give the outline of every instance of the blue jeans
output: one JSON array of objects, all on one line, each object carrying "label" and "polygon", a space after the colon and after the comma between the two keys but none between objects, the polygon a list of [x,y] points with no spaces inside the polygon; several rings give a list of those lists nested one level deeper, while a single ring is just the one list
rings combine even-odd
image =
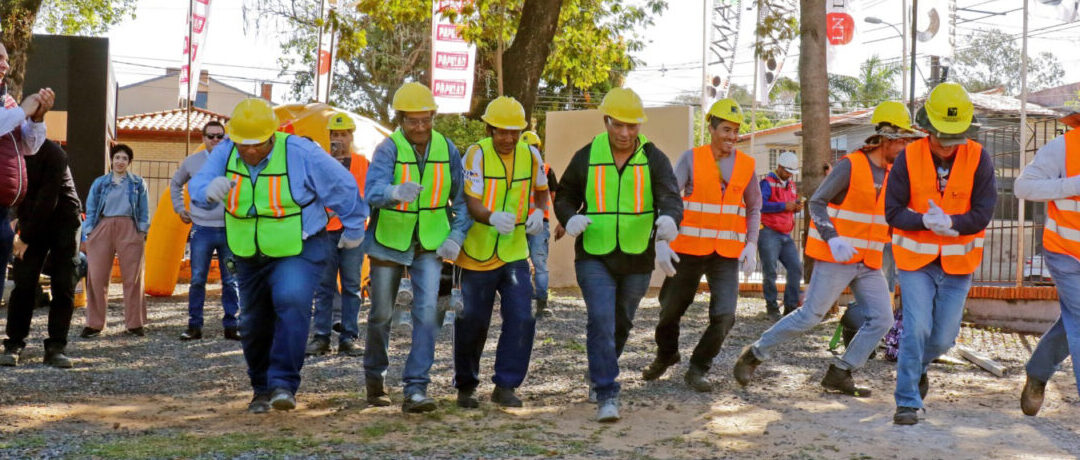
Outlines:
[{"label": "blue jeans", "polygon": [[[411,309],[412,325],[412,338],[410,351],[403,370],[404,393],[407,397],[414,393],[425,394],[430,381],[429,372],[434,359],[435,341],[439,326],[436,306],[443,260],[433,252],[417,252],[409,269],[413,294],[413,301]],[[391,321],[401,276],[405,266],[371,258],[371,308],[369,312],[364,360],[365,379],[370,382],[382,382],[389,364],[388,353]]]},{"label": "blue jeans", "polygon": [[632,326],[632,322],[639,304],[649,287],[650,274],[613,275],[601,259],[577,259],[575,263],[577,281],[587,307],[586,344],[589,374],[592,385],[597,393],[597,400],[601,402],[618,396],[621,387],[616,380],[619,374],[618,359],[622,352]]},{"label": "blue jeans", "polygon": [[788,312],[798,308],[800,295],[800,284],[802,276],[801,256],[798,249],[790,235],[778,232],[768,227],[762,227],[759,234],[758,246],[761,263],[763,279],[762,288],[768,312],[779,312],[777,287],[775,283],[777,276],[776,264],[778,260],[785,267],[786,275],[786,283],[784,297],[784,311]]},{"label": "blue jeans", "polygon": [[319,284],[316,289],[313,322],[315,337],[330,338],[333,322],[333,306],[335,298],[338,294],[338,278],[340,273],[341,287],[340,295],[341,301],[341,316],[342,332],[339,338],[340,343],[355,340],[358,336],[358,317],[361,304],[361,272],[364,255],[363,250],[359,247],[348,249],[336,248],[343,231],[331,231],[329,237],[332,247]]},{"label": "blue jeans", "polygon": [[530,252],[530,257],[533,267],[533,288],[532,299],[541,300],[547,300],[548,296],[548,285],[549,275],[547,263],[549,247],[549,240],[550,236],[549,227],[549,223],[546,219],[543,223],[543,229],[539,234],[533,235],[527,235],[527,240]]},{"label": "blue jeans", "polygon": [[7,274],[7,265],[12,256],[14,233],[10,225],[9,212],[10,208],[6,207],[0,206],[0,295],[2,295],[5,286]]},{"label": "blue jeans", "polygon": [[211,260],[216,250],[222,286],[222,304],[224,312],[222,322],[223,328],[237,328],[237,315],[239,310],[237,282],[232,273],[225,269],[225,262],[232,254],[228,247],[224,227],[208,227],[193,225],[189,242],[190,246],[191,278],[189,292],[189,328],[201,329],[204,323],[203,316],[207,277]]},{"label": "blue jeans", "polygon": [[952,347],[959,332],[965,302],[971,283],[971,275],[949,275],[943,271],[939,260],[914,271],[898,270],[898,279],[902,289],[903,329],[900,340],[897,368],[897,380],[894,397],[897,406],[917,408],[923,407],[918,387],[921,375],[927,371],[929,364]]},{"label": "blue jeans", "polygon": [[803,306],[783,318],[767,330],[752,346],[753,353],[762,361],[771,359],[773,352],[779,345],[808,331],[819,324],[846,287],[850,284],[858,304],[865,307],[866,319],[842,355],[833,364],[842,369],[852,370],[862,367],[888,331],[892,323],[891,302],[886,281],[880,270],[870,268],[862,263],[844,264],[816,261]]},{"label": "blue jeans", "polygon": [[476,271],[464,269],[462,273],[462,292],[465,309],[454,321],[454,361],[455,369],[454,386],[459,389],[475,389],[479,383],[480,361],[488,334],[496,291],[500,296],[502,325],[497,347],[492,381],[499,387],[512,389],[520,386],[527,374],[535,332],[535,319],[532,315],[530,296],[532,287],[529,281],[529,266],[527,261],[519,260],[489,271]]},{"label": "blue jeans", "polygon": [[1071,351],[1076,382],[1080,382],[1080,348],[1080,261],[1069,255],[1044,251],[1045,262],[1057,287],[1061,311],[1059,318],[1042,337],[1028,362],[1026,367],[1028,376],[1047,382]]},{"label": "blue jeans", "polygon": [[244,306],[240,313],[241,341],[251,383],[256,394],[265,393],[277,388],[285,388],[295,393],[299,387],[311,314],[311,307],[314,289],[319,280],[323,264],[331,249],[329,240],[323,232],[312,236],[304,241],[302,251],[299,255],[281,258],[236,258],[236,267],[241,301]]}]

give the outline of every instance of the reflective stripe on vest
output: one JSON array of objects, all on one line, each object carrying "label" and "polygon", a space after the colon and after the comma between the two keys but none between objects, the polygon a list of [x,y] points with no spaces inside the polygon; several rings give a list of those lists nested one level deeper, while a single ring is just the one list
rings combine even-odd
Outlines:
[{"label": "reflective stripe on vest", "polygon": [[591,255],[606,255],[617,249],[626,254],[642,254],[648,247],[655,217],[651,182],[651,175],[644,149],[648,141],[642,134],[638,136],[638,148],[627,161],[621,171],[616,166],[611,151],[607,132],[595,137],[591,144],[585,198],[585,214],[592,222],[581,235],[584,250]]},{"label": "reflective stripe on vest", "polygon": [[399,251],[409,250],[415,233],[423,250],[436,250],[450,233],[448,206],[451,183],[448,143],[444,136],[432,129],[429,149],[423,173],[420,173],[416,153],[399,128],[390,136],[398,152],[395,161],[393,185],[419,180],[423,187],[417,200],[390,208],[377,209],[378,217],[375,233],[375,240],[385,247]]},{"label": "reflective stripe on vest", "polygon": [[[1043,245],[1045,250],[1080,258],[1080,196],[1073,196],[1067,198],[1051,201],[1048,206],[1048,212],[1043,234]],[[1072,177],[1080,175],[1080,129],[1074,129],[1064,134],[1065,148],[1065,168],[1067,177]]]},{"label": "reflective stripe on vest", "polygon": [[[881,267],[884,246],[888,241],[888,226],[884,214],[884,206],[886,187],[882,187],[880,192],[876,192],[872,169],[868,156],[859,150],[845,156],[851,164],[849,182],[845,198],[841,204],[828,203],[827,212],[838,235],[858,250],[856,255],[843,264],[852,264],[861,262],[868,267],[876,269]],[[811,221],[806,246],[806,254],[814,259],[827,262],[838,263],[832,255],[830,247],[817,230],[815,222]],[[884,182],[887,183],[887,171]]]},{"label": "reflective stripe on vest", "polygon": [[[980,163],[982,148],[980,144],[971,140],[958,148],[948,182],[943,193],[937,191],[938,175],[933,161],[928,139],[924,138],[909,144],[905,152],[909,178],[910,190],[909,208],[917,213],[926,213],[929,208],[928,201],[933,200],[949,215],[964,214],[970,210],[975,173]],[[933,262],[940,256],[942,268],[947,274],[964,275],[973,273],[982,261],[985,229],[975,234],[952,237],[940,236],[929,230],[914,231],[894,229],[893,242],[893,251],[898,269],[910,271],[917,270]]]},{"label": "reflective stripe on vest", "polygon": [[[544,219],[548,221],[550,216],[549,214],[553,204],[553,200],[549,193],[548,205],[546,209],[543,210]],[[543,174],[546,178],[549,173],[550,169],[549,164],[545,162],[543,165]],[[535,201],[534,196],[531,192],[529,195],[530,209],[535,208]],[[549,191],[550,192],[552,184],[548,183]]]},{"label": "reflective stripe on vest", "polygon": [[248,167],[241,158],[234,145],[226,164],[226,176],[237,182],[228,196],[225,217],[226,238],[230,250],[239,257],[250,257],[260,254],[271,257],[286,257],[300,254],[303,244],[302,207],[293,200],[290,185],[287,160],[288,154],[287,144],[288,134],[279,132],[274,135],[273,149],[266,166],[255,178],[251,178]]},{"label": "reflective stripe on vest", "polygon": [[[353,153],[349,168],[350,172],[356,181],[361,198],[364,198],[364,188],[369,162],[364,156]],[[339,218],[335,215],[331,215],[326,228],[329,231],[336,231],[343,228]],[[329,215],[333,211],[326,207]]]},{"label": "reflective stripe on vest", "polygon": [[484,178],[484,193],[482,201],[489,212],[499,211],[512,213],[516,217],[514,231],[508,235],[502,235],[492,226],[478,221],[473,224],[467,234],[463,244],[463,251],[470,257],[480,262],[489,260],[497,255],[501,261],[508,263],[526,259],[529,253],[524,224],[528,215],[533,179],[533,155],[527,144],[518,142],[514,152],[513,177],[508,181],[504,163],[495,149],[491,137],[478,141],[482,150]]},{"label": "reflective stripe on vest", "polygon": [[755,168],[755,160],[741,151],[736,151],[731,180],[727,184],[726,189],[721,189],[721,175],[709,144],[693,148],[693,190],[690,196],[683,198],[684,211],[679,234],[671,244],[672,249],[679,253],[695,255],[706,255],[714,252],[724,257],[733,258],[739,257],[745,245],[747,228],[745,203],[743,197],[746,187],[758,184],[750,184]]}]

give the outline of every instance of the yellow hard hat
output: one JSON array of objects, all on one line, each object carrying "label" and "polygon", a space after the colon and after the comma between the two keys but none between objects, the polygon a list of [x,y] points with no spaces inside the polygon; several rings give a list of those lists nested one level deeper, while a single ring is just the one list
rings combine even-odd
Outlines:
[{"label": "yellow hard hat", "polygon": [[615,119],[625,123],[636,124],[640,124],[647,121],[642,102],[639,96],[632,90],[625,88],[614,88],[607,93],[600,104],[599,109],[602,113]]},{"label": "yellow hard hat", "polygon": [[540,138],[536,132],[532,131],[526,131],[522,133],[520,140],[528,145],[534,145],[539,148],[543,146]]},{"label": "yellow hard hat", "polygon": [[268,101],[260,98],[247,98],[237,104],[226,127],[227,134],[234,143],[244,145],[251,145],[263,143],[273,135],[279,124],[278,119]]},{"label": "yellow hard hat", "polygon": [[961,134],[966,132],[971,125],[974,114],[974,108],[967,92],[962,86],[956,83],[942,83],[935,87],[929,95],[924,105],[927,117],[934,130],[943,134]]},{"label": "yellow hard hat", "polygon": [[489,102],[481,119],[488,124],[497,128],[511,130],[520,130],[525,129],[527,125],[524,108],[517,100],[512,97],[506,96],[501,96]]},{"label": "yellow hard hat", "polygon": [[357,127],[351,117],[346,112],[336,112],[328,119],[326,128],[331,131],[340,130],[353,130]]},{"label": "yellow hard hat", "polygon": [[395,93],[392,100],[392,109],[404,112],[419,112],[436,111],[437,107],[431,90],[423,84],[416,82],[409,82],[400,87]]},{"label": "yellow hard hat", "polygon": [[711,106],[707,116],[710,118],[715,117],[735,123],[740,125],[744,123],[744,117],[740,106],[733,98],[726,98],[717,101]]},{"label": "yellow hard hat", "polygon": [[895,101],[883,101],[874,109],[870,123],[876,126],[881,123],[889,123],[905,131],[912,131],[911,119],[907,109],[902,102]]}]

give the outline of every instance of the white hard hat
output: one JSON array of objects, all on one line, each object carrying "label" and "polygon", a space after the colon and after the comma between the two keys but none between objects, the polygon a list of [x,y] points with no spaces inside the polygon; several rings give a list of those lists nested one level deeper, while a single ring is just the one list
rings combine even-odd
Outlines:
[{"label": "white hard hat", "polygon": [[795,152],[788,152],[783,152],[778,159],[778,165],[782,167],[789,172],[796,175],[799,171],[799,160]]}]

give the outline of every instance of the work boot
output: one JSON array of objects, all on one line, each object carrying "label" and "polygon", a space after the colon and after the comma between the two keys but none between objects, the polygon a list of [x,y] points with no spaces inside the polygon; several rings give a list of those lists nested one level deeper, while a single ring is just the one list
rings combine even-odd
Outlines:
[{"label": "work boot", "polygon": [[125,330],[125,334],[132,336],[139,337],[145,337],[146,333],[144,327],[141,326]]},{"label": "work boot", "polygon": [[16,366],[19,360],[22,349],[21,348],[11,347],[5,346],[2,354],[0,354],[0,366],[12,367]]},{"label": "work boot", "polygon": [[457,405],[462,408],[470,409],[479,407],[479,402],[475,395],[475,388],[471,388],[465,389],[458,389],[457,398]]},{"label": "work boot", "polygon": [[338,355],[343,355],[355,357],[363,355],[363,350],[352,340],[344,340],[339,342],[338,351]]},{"label": "work boot", "polygon": [[305,350],[305,356],[320,356],[329,353],[330,349],[330,342],[328,337],[314,336],[308,344]]},{"label": "work boot", "polygon": [[1024,414],[1030,416],[1035,416],[1039,411],[1044,400],[1044,396],[1046,383],[1028,375],[1021,394],[1021,408]]},{"label": "work boot", "polygon": [[100,335],[102,331],[101,329],[96,329],[89,327],[84,327],[80,334],[80,338],[92,338],[96,337]]},{"label": "work boot", "polygon": [[598,406],[596,418],[599,423],[614,423],[620,419],[619,410],[619,402],[617,397],[613,397],[599,403]]},{"label": "work boot", "polygon": [[754,354],[752,350],[752,345],[747,345],[742,351],[735,364],[733,371],[735,379],[743,388],[749,384],[756,369],[762,362]]},{"label": "work boot", "polygon": [[705,378],[706,370],[692,364],[691,364],[684,377],[684,382],[693,389],[698,392],[706,393],[713,391],[712,383]]},{"label": "work boot", "polygon": [[179,337],[180,340],[183,341],[197,340],[202,338],[202,332],[200,328],[188,327],[186,331],[182,333]]},{"label": "work boot", "polygon": [[929,386],[928,375],[927,373],[923,373],[920,378],[918,385],[920,396],[921,399],[925,400],[927,393],[928,395]]},{"label": "work boot", "polygon": [[295,397],[292,392],[284,388],[275,388],[271,394],[270,399],[270,404],[275,410],[286,411],[295,409],[296,405]]},{"label": "work boot", "polygon": [[899,406],[894,414],[893,421],[895,425],[914,425],[918,423],[918,408]]},{"label": "work boot", "polygon": [[381,380],[366,380],[366,398],[367,402],[370,406],[383,407],[389,406],[393,403],[385,391]]},{"label": "work boot", "polygon": [[850,370],[846,369],[842,369],[834,365],[830,365],[829,369],[820,384],[826,389],[857,397],[869,397],[873,391],[869,389],[857,387],[854,383]]},{"label": "work boot", "polygon": [[402,405],[402,412],[409,413],[422,413],[431,412],[436,409],[436,403],[434,399],[427,397],[423,392],[418,392],[410,394],[406,397]]},{"label": "work boot", "polygon": [[769,321],[774,323],[780,320],[782,316],[778,308],[775,310],[768,310],[766,316]]},{"label": "work boot", "polygon": [[66,369],[74,367],[71,359],[64,354],[64,345],[58,344],[47,344],[45,348],[45,352],[43,361],[45,365],[57,368]]},{"label": "work boot", "polygon": [[523,402],[515,394],[514,389],[496,386],[493,391],[491,397],[491,401],[496,404],[503,407],[523,407]]},{"label": "work boot", "polygon": [[646,367],[642,373],[643,380],[650,381],[655,380],[662,376],[669,367],[679,362],[681,359],[680,355],[676,353],[674,356],[666,357],[657,355],[653,362]]},{"label": "work boot", "polygon": [[548,304],[547,299],[536,299],[535,302],[534,318],[541,318],[551,316],[551,313],[548,309]]},{"label": "work boot", "polygon": [[223,334],[225,339],[238,341],[242,339],[237,327],[225,327]]},{"label": "work boot", "polygon": [[266,393],[256,394],[248,405],[247,412],[253,414],[261,414],[269,412],[270,408],[270,395]]}]

